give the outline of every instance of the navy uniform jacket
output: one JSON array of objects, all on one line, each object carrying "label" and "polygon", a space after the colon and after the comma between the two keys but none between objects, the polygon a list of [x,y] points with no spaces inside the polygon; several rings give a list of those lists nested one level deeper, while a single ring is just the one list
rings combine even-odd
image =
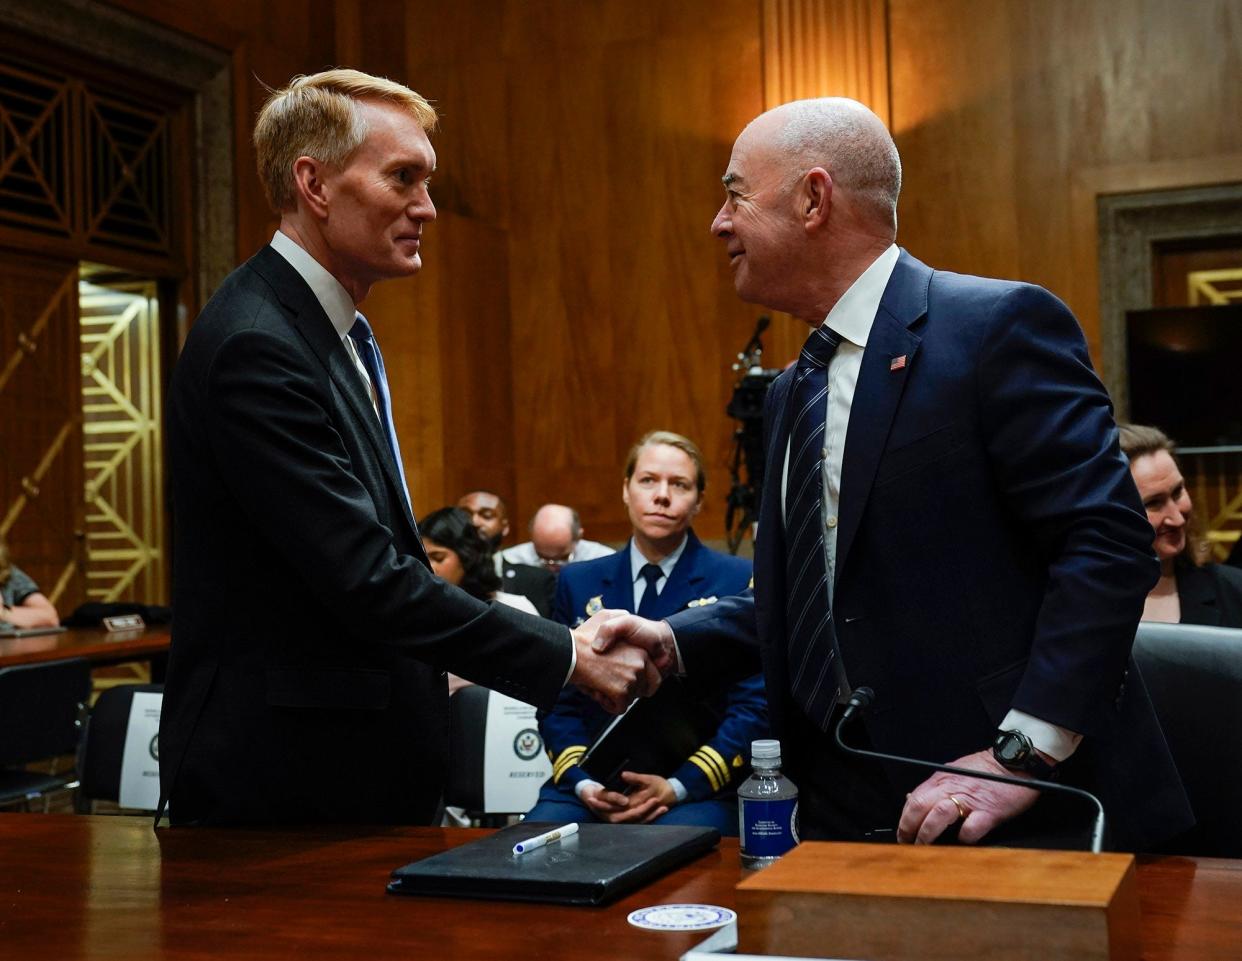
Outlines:
[{"label": "navy uniform jacket", "polygon": [[[1128,656],[1147,593],[1158,577],[1150,528],[1119,446],[1109,398],[1092,370],[1082,331],[1066,306],[1041,287],[934,271],[903,251],[881,300],[860,369],[845,441],[832,615],[849,684],[874,688],[876,700],[864,723],[878,751],[946,761],[984,749],[1010,707],[1086,735],[1062,777],[1100,793],[1118,845],[1143,847],[1189,827],[1190,810],[1146,691]],[[774,381],[765,409],[766,478],[760,509],[753,595],[670,618],[687,671],[729,677],[752,671],[756,649],[762,658],[774,728],[790,778],[815,762],[807,722],[790,696],[785,615],[785,549],[780,490],[789,425],[790,372]],[[888,772],[896,791],[907,791],[926,775],[893,767]]]},{"label": "navy uniform jacket", "polygon": [[[677,778],[687,790],[687,801],[705,800],[727,788],[746,770],[751,740],[768,736],[767,709],[762,677],[756,674],[732,685],[706,684],[687,678],[687,688],[704,697],[722,719],[715,735],[669,776]],[[685,549],[663,587],[654,616],[661,619],[680,610],[711,606],[724,597],[746,590],[751,574],[751,561],[710,550],[690,530]],[[604,558],[567,565],[560,571],[553,618],[574,627],[600,608],[634,610],[630,552],[628,547]],[[566,686],[551,713],[541,716],[540,727],[554,767],[553,778],[555,784],[570,790],[586,776],[575,763],[612,717],[578,689]]]}]

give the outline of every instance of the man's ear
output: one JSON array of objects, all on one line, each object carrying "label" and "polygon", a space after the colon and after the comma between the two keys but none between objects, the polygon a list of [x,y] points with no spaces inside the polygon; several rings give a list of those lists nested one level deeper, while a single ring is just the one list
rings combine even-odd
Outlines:
[{"label": "man's ear", "polygon": [[294,184],[298,200],[315,216],[321,219],[326,219],[328,212],[328,195],[325,177],[326,167],[322,162],[307,156],[300,156],[293,165]]},{"label": "man's ear", "polygon": [[821,228],[828,220],[832,200],[833,182],[830,174],[821,167],[815,167],[806,173],[803,179],[800,199],[801,207],[799,213],[807,230]]}]

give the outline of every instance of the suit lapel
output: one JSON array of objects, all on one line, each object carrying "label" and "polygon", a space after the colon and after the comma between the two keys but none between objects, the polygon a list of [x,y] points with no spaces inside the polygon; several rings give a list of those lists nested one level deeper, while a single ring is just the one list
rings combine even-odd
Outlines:
[{"label": "suit lapel", "polygon": [[836,565],[838,576],[847,561],[905,384],[915,366],[920,339],[907,329],[926,314],[931,270],[902,251],[882,299],[864,353],[850,413],[843,455]]},{"label": "suit lapel", "polygon": [[334,384],[345,400],[353,426],[367,438],[392,489],[389,495],[401,504],[402,514],[411,532],[417,535],[417,529],[393,455],[360,377],[343,343],[310,287],[285,258],[268,245],[251,259],[251,265],[266,281],[284,306],[294,314],[294,324],[312,351],[327,370]]}]

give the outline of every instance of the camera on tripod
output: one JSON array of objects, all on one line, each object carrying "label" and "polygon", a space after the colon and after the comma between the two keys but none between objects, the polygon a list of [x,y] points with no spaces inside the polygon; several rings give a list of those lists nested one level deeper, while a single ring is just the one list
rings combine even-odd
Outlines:
[{"label": "camera on tripod", "polygon": [[742,372],[726,410],[727,415],[741,423],[734,433],[734,448],[731,470],[732,485],[728,494],[725,524],[729,552],[736,554],[748,531],[753,529],[764,479],[765,456],[762,427],[764,405],[767,392],[781,370],[762,368],[762,335],[771,322],[767,315],[758,318],[754,333],[733,364],[733,370]]}]

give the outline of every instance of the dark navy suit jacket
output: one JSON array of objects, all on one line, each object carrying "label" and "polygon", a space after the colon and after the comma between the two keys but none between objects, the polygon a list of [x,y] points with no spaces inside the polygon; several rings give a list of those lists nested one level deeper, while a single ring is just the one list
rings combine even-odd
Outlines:
[{"label": "dark navy suit jacket", "polygon": [[[678,778],[686,788],[688,801],[703,800],[730,787],[746,770],[751,740],[768,736],[767,712],[762,677],[756,674],[731,684],[690,682],[687,690],[707,702],[721,721],[714,735],[669,776]],[[724,597],[747,590],[752,568],[749,560],[710,550],[690,530],[686,546],[659,594],[655,617],[662,618],[687,608],[708,608]],[[568,565],[560,572],[554,609],[554,619],[573,627],[599,609],[634,610],[630,552],[629,545],[611,556]],[[554,764],[554,782],[569,791],[586,776],[575,763],[611,717],[575,688],[566,687],[551,714],[541,717],[541,730]]]},{"label": "dark navy suit jacket", "polygon": [[[985,748],[1010,707],[1087,736],[1062,774],[1101,793],[1118,846],[1141,846],[1175,834],[1190,824],[1189,808],[1147,695],[1128,656],[1145,595],[1158,577],[1150,529],[1118,446],[1110,401],[1093,371],[1081,329],[1065,305],[1039,287],[934,271],[903,251],[883,296],[863,357],[845,440],[833,612],[843,663],[851,685],[873,687],[877,698],[865,722],[872,743],[881,751],[947,761]],[[775,381],[766,406],[767,484],[762,493],[753,595],[670,618],[687,670],[740,674],[748,669],[747,649],[759,645],[774,724],[791,777],[815,761],[805,748],[807,724],[790,698],[784,613],[785,546],[780,491],[788,429],[787,401],[792,371]],[[924,776],[893,767],[894,790],[907,791]],[[721,633],[735,641],[725,657]]]}]

